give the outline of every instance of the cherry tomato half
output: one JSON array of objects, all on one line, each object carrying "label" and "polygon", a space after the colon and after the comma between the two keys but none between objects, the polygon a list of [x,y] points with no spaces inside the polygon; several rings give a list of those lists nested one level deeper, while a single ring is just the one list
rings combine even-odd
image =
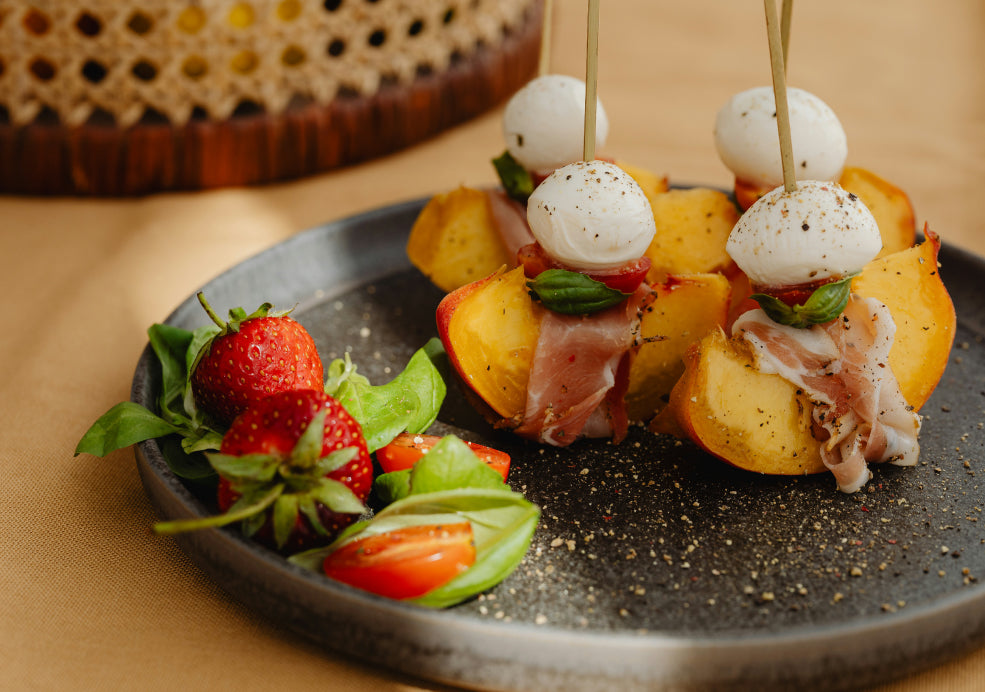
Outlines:
[{"label": "cherry tomato half", "polygon": [[570,271],[577,271],[616,290],[626,293],[631,293],[637,289],[644,280],[651,265],[650,257],[644,256],[620,266],[610,269],[589,271],[571,269],[556,261],[547,254],[537,242],[519,248],[517,255],[518,263],[524,267],[525,276],[529,279],[533,279],[547,269],[566,269]]},{"label": "cherry tomato half", "polygon": [[469,568],[475,562],[476,554],[471,526],[467,521],[442,525],[429,525],[413,526],[370,536],[347,543],[328,555],[323,564],[324,573],[329,577],[359,589],[397,600],[419,597],[443,585]]},{"label": "cherry tomato half", "polygon": [[[403,433],[396,437],[393,441],[376,452],[377,458],[384,472],[391,472],[410,468],[441,439],[439,436]],[[507,479],[510,466],[510,458],[508,454],[492,448],[470,442],[465,442],[479,459],[483,461],[503,477],[504,481]]]}]

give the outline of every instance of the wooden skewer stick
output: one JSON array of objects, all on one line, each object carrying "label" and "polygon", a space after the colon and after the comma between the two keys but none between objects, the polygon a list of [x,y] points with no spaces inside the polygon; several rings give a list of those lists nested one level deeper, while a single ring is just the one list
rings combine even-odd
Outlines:
[{"label": "wooden skewer stick", "polygon": [[785,192],[790,193],[797,189],[793,158],[792,146],[783,57],[775,0],[764,0],[771,66],[782,167]]},{"label": "wooden skewer stick", "polygon": [[783,0],[782,4],[780,25],[783,54],[783,61],[784,71],[786,72],[788,65],[790,31],[793,7],[793,0]]},{"label": "wooden skewer stick", "polygon": [[542,76],[549,73],[550,66],[553,10],[553,0],[544,0],[544,9],[540,50],[538,68],[538,75]]},{"label": "wooden skewer stick", "polygon": [[595,146],[597,95],[598,36],[599,20],[599,0],[588,0],[588,22],[586,56],[586,87],[585,118],[583,160],[588,161],[595,160]]}]

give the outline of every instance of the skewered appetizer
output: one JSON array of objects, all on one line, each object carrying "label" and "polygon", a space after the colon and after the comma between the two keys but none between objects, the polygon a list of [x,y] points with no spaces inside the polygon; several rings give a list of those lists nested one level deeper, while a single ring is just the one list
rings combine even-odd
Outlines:
[{"label": "skewered appetizer", "polygon": [[743,312],[731,327],[731,338],[719,329],[688,350],[686,372],[671,394],[671,405],[650,426],[657,432],[671,432],[674,426],[712,454],[742,469],[785,475],[832,471],[841,490],[854,493],[870,479],[868,463],[883,462],[905,465],[914,464],[918,454],[919,410],[943,374],[955,332],[954,308],[937,271],[938,238],[926,228],[926,243],[876,259],[883,242],[874,217],[857,196],[828,181],[802,181],[794,192],[778,187],[754,203],[738,222],[729,239],[728,251],[752,282],[759,307]]},{"label": "skewered appetizer", "polygon": [[[915,217],[911,203],[903,191],[866,169],[847,166],[847,136],[834,111],[818,97],[804,90],[792,87],[787,89],[787,95],[796,180],[832,180],[862,200],[875,217],[882,236],[882,254],[889,254],[910,247],[915,241]],[[777,132],[776,111],[773,87],[767,86],[746,90],[731,97],[717,114],[714,129],[715,144],[721,160],[735,175],[734,193],[737,204],[745,211],[760,197],[784,182]]]},{"label": "skewered appetizer", "polygon": [[653,397],[666,396],[683,369],[682,354],[690,340],[725,322],[729,300],[728,282],[722,276],[686,277],[653,287],[644,280],[650,263],[644,254],[655,231],[650,203],[639,185],[620,167],[601,161],[571,163],[553,172],[531,195],[527,215],[536,241],[519,252],[521,267],[501,271],[449,293],[437,308],[437,329],[454,367],[491,421],[524,437],[563,447],[580,437],[611,437],[618,442],[625,436],[629,421],[647,417],[654,412]]},{"label": "skewered appetizer", "polygon": [[[526,220],[526,200],[536,186],[556,168],[580,159],[582,155],[586,87],[583,81],[566,75],[550,74],[536,78],[515,94],[505,108],[502,126],[507,150],[493,162],[502,183],[502,187],[478,189],[464,186],[432,198],[422,211],[412,229],[407,246],[410,261],[437,286],[447,292],[494,272],[502,266],[517,267],[517,250],[534,241]],[[649,199],[668,189],[666,179],[634,166],[619,163],[637,182]],[[596,120],[596,146],[604,147],[609,128],[607,114],[599,101]]]}]

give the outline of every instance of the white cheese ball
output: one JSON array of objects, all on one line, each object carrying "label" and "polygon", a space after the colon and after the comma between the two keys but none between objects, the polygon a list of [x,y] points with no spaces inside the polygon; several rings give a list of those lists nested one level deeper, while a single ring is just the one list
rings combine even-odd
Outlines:
[{"label": "white cheese ball", "polygon": [[[721,159],[739,181],[765,188],[771,188],[783,182],[783,176],[773,87],[759,87],[734,95],[717,114],[714,132],[715,144]],[[787,95],[795,173],[797,179],[812,180],[835,180],[839,178],[847,157],[847,139],[843,128],[833,110],[817,97],[801,89],[788,88]]]},{"label": "white cheese ball", "polygon": [[[586,85],[582,80],[565,75],[551,74],[539,77],[529,82],[513,96],[506,106],[503,119],[503,133],[509,153],[528,170],[543,173],[580,159],[583,155],[584,143]],[[608,119],[601,103],[597,101],[595,142],[597,150],[603,148],[609,129]]]},{"label": "white cheese ball", "polygon": [[784,286],[810,283],[829,278],[841,278],[859,271],[881,251],[882,240],[875,218],[859,198],[830,181],[800,181],[796,191],[787,194],[781,185],[755,202],[740,218],[731,232],[726,247],[728,253],[755,286]]},{"label": "white cheese ball", "polygon": [[556,260],[574,269],[597,270],[617,267],[643,256],[655,233],[655,222],[649,201],[635,180],[618,166],[597,160],[588,162],[578,162],[558,168],[537,187],[528,200],[527,218],[534,236],[543,249]]}]

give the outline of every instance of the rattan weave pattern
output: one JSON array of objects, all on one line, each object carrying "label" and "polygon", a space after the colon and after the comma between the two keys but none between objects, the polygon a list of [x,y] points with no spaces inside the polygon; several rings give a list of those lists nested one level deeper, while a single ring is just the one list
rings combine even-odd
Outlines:
[{"label": "rattan weave pattern", "polygon": [[13,126],[26,125],[46,116],[70,127],[86,123],[96,114],[110,117],[117,127],[129,127],[150,114],[181,126],[194,115],[216,121],[227,119],[244,103],[259,107],[269,114],[280,114],[295,102],[327,104],[341,94],[374,95],[384,82],[409,83],[421,72],[441,72],[456,56],[467,57],[481,45],[495,46],[537,0],[76,0],[0,0],[0,112]]}]

